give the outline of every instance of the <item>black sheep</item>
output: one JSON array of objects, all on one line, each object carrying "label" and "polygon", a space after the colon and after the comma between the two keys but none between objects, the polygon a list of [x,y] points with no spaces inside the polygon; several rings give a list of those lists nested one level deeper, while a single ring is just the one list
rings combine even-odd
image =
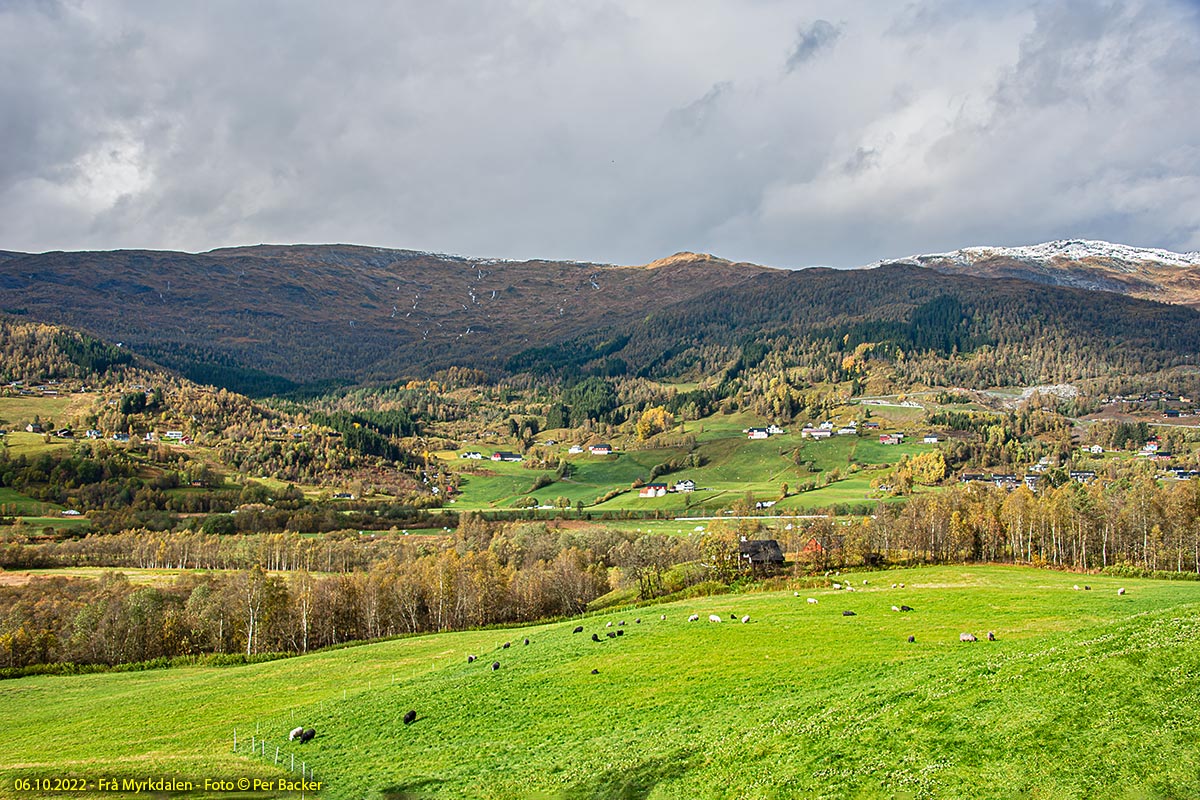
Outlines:
[{"label": "black sheep", "polygon": [[915,642],[915,636],[911,635],[910,635],[907,640],[910,644]]},{"label": "black sheep", "polygon": [[608,638],[616,638],[617,633],[612,632],[608,632],[607,635]]},{"label": "black sheep", "polygon": [[530,644],[530,642],[529,638],[525,638],[523,642],[524,645],[526,646]]},{"label": "black sheep", "polygon": [[467,659],[468,663],[472,663],[476,660],[476,656],[474,655],[468,655]]},{"label": "black sheep", "polygon": [[403,716],[403,722],[406,726],[412,724],[415,720],[417,715],[415,710],[410,710]]},{"label": "black sheep", "polygon": [[598,635],[599,634],[593,633],[592,636],[592,641],[596,642],[600,642],[601,641]]},{"label": "black sheep", "polygon": [[583,626],[578,626],[574,628],[573,633],[582,633],[584,630]]},{"label": "black sheep", "polygon": [[616,632],[616,636],[623,636],[624,632],[623,630],[619,630]]},{"label": "black sheep", "polygon": [[314,738],[316,734],[315,729],[309,728],[304,730],[300,736],[300,740],[302,743],[307,742]]},{"label": "black sheep", "polygon": [[843,616],[846,617],[855,616],[856,612],[851,611],[847,610],[842,612]]},{"label": "black sheep", "polygon": [[901,605],[900,607],[900,611],[903,612],[910,612],[914,610],[912,607],[905,605]]},{"label": "black sheep", "polygon": [[593,669],[590,673],[594,675],[599,674],[599,670],[597,669]]},{"label": "black sheep", "polygon": [[512,642],[505,642],[503,645],[503,649],[507,649],[510,647],[511,643]]},{"label": "black sheep", "polygon": [[500,668],[500,662],[496,661],[494,661],[491,668],[494,672]]}]

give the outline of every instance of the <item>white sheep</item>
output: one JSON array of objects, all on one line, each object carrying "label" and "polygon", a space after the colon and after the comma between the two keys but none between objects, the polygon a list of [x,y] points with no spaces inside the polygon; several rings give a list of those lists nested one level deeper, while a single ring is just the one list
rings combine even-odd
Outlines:
[{"label": "white sheep", "polygon": [[741,623],[745,624],[749,622],[750,620],[750,615],[746,615],[741,618]]},{"label": "white sheep", "polygon": [[807,603],[810,604],[817,604],[818,600],[814,598],[810,597],[808,598],[807,599]]},{"label": "white sheep", "polygon": [[699,620],[699,616],[698,614],[694,614],[690,616],[689,615],[688,621],[690,622],[694,622]]},{"label": "white sheep", "polygon": [[891,610],[895,612],[899,612],[900,610],[898,606],[892,604],[891,609]]},{"label": "white sheep", "polygon": [[722,621],[719,615],[712,614],[708,617],[710,622],[718,623]]},{"label": "white sheep", "polygon": [[1126,593],[1126,589],[1122,587],[1118,589],[1118,595],[1121,596],[1125,594]]}]

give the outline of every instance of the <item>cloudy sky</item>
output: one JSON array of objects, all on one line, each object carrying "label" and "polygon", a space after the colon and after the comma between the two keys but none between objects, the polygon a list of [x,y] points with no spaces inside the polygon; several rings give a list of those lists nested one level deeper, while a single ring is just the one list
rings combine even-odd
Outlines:
[{"label": "cloudy sky", "polygon": [[785,2],[773,0],[474,0],[325,2],[0,0],[0,249],[28,251],[139,247],[197,250],[263,242],[346,242],[493,257],[577,259],[633,265],[687,249],[778,266],[857,266],[883,258],[982,244],[1014,245],[1081,236],[1179,250],[1200,250],[1200,1],[1159,0]]}]

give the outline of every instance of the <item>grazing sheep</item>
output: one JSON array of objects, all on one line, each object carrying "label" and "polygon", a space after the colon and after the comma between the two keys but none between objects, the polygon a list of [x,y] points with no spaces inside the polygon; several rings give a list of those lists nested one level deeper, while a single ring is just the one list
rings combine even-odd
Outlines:
[{"label": "grazing sheep", "polygon": [[730,620],[732,621],[736,621],[738,617],[735,613],[731,613],[730,616]]},{"label": "grazing sheep", "polygon": [[897,584],[895,583],[893,583],[890,587],[894,589],[897,588]]},{"label": "grazing sheep", "polygon": [[618,636],[622,636],[624,635],[624,631],[619,629],[618,628],[615,635]]},{"label": "grazing sheep", "polygon": [[613,624],[610,620],[609,622],[606,623],[605,627],[607,628],[611,628]]},{"label": "grazing sheep", "polygon": [[1084,588],[1085,591],[1089,591],[1091,589],[1090,585],[1085,585]]},{"label": "grazing sheep", "polygon": [[901,605],[900,607],[900,611],[903,612],[910,612],[914,610],[912,607],[905,605]]},{"label": "grazing sheep", "polygon": [[511,642],[506,642],[502,645],[503,649],[509,649],[511,644]]},{"label": "grazing sheep", "polygon": [[666,617],[665,618],[665,614],[661,614],[663,615],[660,615],[660,621],[665,621]]},{"label": "grazing sheep", "polygon": [[809,597],[808,599],[807,597],[807,603],[810,604],[817,604],[818,600],[814,598]]},{"label": "grazing sheep", "polygon": [[491,667],[492,671],[496,671],[499,670],[500,666],[500,662],[496,661],[494,661]]},{"label": "grazing sheep", "polygon": [[995,637],[994,632],[990,631],[987,633],[987,637],[988,641],[996,641]]},{"label": "grazing sheep", "polygon": [[709,621],[712,622],[717,623],[721,622],[721,618],[717,614],[713,614],[709,616]]},{"label": "grazing sheep", "polygon": [[617,624],[618,624],[618,627],[622,627],[626,625],[626,623],[624,620],[620,620]]},{"label": "grazing sheep", "polygon": [[594,668],[591,672],[592,675],[596,675],[599,674],[599,670]]},{"label": "grazing sheep", "polygon": [[1125,588],[1119,588],[1117,593],[1120,596],[1124,595],[1126,592]]},{"label": "grazing sheep", "polygon": [[899,612],[900,610],[899,606],[891,605],[891,610],[895,612]]},{"label": "grazing sheep", "polygon": [[609,638],[612,639],[616,638],[617,633],[611,632],[609,632],[605,635]]},{"label": "grazing sheep", "polygon": [[474,662],[476,660],[476,656],[474,655],[468,655],[467,660],[469,664]]},{"label": "grazing sheep", "polygon": [[314,738],[316,734],[315,730],[311,728],[303,730],[299,738],[299,742],[303,743],[307,742]]},{"label": "grazing sheep", "polygon": [[641,622],[641,621],[640,617],[635,619],[635,624],[640,624]]},{"label": "grazing sheep", "polygon": [[598,635],[599,634],[593,633],[592,636],[592,641],[596,642],[600,642],[601,641]]},{"label": "grazing sheep", "polygon": [[851,610],[847,610],[842,612],[842,615],[845,617],[856,616],[856,612],[850,611]]},{"label": "grazing sheep", "polygon": [[529,638],[525,638],[523,641],[523,645],[527,646],[531,643]]},{"label": "grazing sheep", "polygon": [[977,641],[976,637],[972,634],[968,633],[960,633],[960,642],[975,642]]},{"label": "grazing sheep", "polygon": [[289,732],[289,741],[293,741],[301,737],[303,733],[303,727],[298,727]]},{"label": "grazing sheep", "polygon": [[839,583],[834,583],[832,584],[832,588],[836,590],[840,590],[843,586]]},{"label": "grazing sheep", "polygon": [[576,626],[573,631],[573,633],[577,634],[578,633],[582,633],[584,630],[583,626]]},{"label": "grazing sheep", "polygon": [[688,620],[690,622],[694,622],[699,620],[699,616],[698,614],[694,614],[690,616],[689,615]]},{"label": "grazing sheep", "polygon": [[899,583],[899,588],[903,589],[904,587],[905,589],[905,584],[903,583]]},{"label": "grazing sheep", "polygon": [[793,594],[794,597],[798,597],[799,595],[798,591],[794,591]]},{"label": "grazing sheep", "polygon": [[868,580],[864,579],[862,583],[863,583],[864,587],[866,585],[868,585]]},{"label": "grazing sheep", "polygon": [[403,724],[408,725],[412,724],[415,720],[417,715],[415,710],[410,710],[406,712],[403,718]]},{"label": "grazing sheep", "polygon": [[914,643],[915,641],[915,636],[912,635],[908,636],[907,641],[909,643]]},{"label": "grazing sheep", "polygon": [[1076,584],[1076,585],[1073,586],[1073,590],[1078,591],[1080,590],[1080,586]]},{"label": "grazing sheep", "polygon": [[745,624],[750,622],[750,615],[746,615],[741,618],[741,623]]}]

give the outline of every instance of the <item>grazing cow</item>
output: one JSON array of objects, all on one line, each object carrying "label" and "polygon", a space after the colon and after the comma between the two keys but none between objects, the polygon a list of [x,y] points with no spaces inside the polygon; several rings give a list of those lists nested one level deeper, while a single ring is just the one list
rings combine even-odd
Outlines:
[{"label": "grazing cow", "polygon": [[891,610],[895,612],[899,612],[900,610],[899,606],[891,605]]},{"label": "grazing cow", "polygon": [[847,617],[856,616],[856,612],[850,611],[851,610],[847,610],[842,612],[843,617]]},{"label": "grazing cow", "polygon": [[525,638],[523,642],[524,645],[527,646],[531,643],[530,642],[529,638]]},{"label": "grazing cow", "polygon": [[618,629],[615,634],[617,636],[622,636],[624,635],[624,631],[619,629]]},{"label": "grazing cow", "polygon": [[301,743],[307,742],[314,738],[316,734],[315,730],[311,728],[303,730],[299,738]]},{"label": "grazing cow", "polygon": [[915,636],[912,635],[908,636],[907,641],[909,643],[914,643],[915,641]]},{"label": "grazing cow", "polygon": [[599,670],[594,668],[591,672],[591,674],[595,675],[599,674]]},{"label": "grazing cow", "polygon": [[1117,593],[1120,596],[1124,595],[1126,592],[1125,588],[1119,588]]},{"label": "grazing cow", "polygon": [[503,649],[509,649],[511,642],[505,642],[503,645]]},{"label": "grazing cow", "polygon": [[900,607],[900,611],[903,612],[910,612],[914,610],[912,607],[905,605],[901,605]]},{"label": "grazing cow", "polygon": [[709,621],[717,623],[721,622],[721,618],[717,614],[713,614],[709,616]]},{"label": "grazing cow", "polygon": [[496,671],[499,670],[500,666],[500,662],[496,661],[494,661],[491,667],[492,671]]},{"label": "grazing cow", "polygon": [[960,633],[960,642],[975,642],[977,641],[976,637],[972,634],[968,633]]},{"label": "grazing cow", "polygon": [[289,741],[293,741],[301,737],[303,733],[303,727],[298,727],[289,732]]},{"label": "grazing cow", "polygon": [[750,622],[750,615],[746,615],[741,618],[741,623],[745,624]]},{"label": "grazing cow", "polygon": [[573,633],[582,633],[584,630],[583,626],[576,626],[573,631]]},{"label": "grazing cow", "polygon": [[987,639],[990,641],[995,641],[995,637],[994,632],[990,631],[987,634]]},{"label": "grazing cow", "polygon": [[468,663],[472,663],[476,660],[476,656],[474,655],[468,655],[467,659]]},{"label": "grazing cow", "polygon": [[607,632],[606,636],[611,639],[615,639],[617,635],[615,632]]},{"label": "grazing cow", "polygon": [[599,634],[593,633],[592,636],[592,641],[596,642],[600,642],[601,641],[598,635]]},{"label": "grazing cow", "polygon": [[415,710],[410,710],[403,716],[403,722],[406,726],[412,724],[415,720],[417,715]]},{"label": "grazing cow", "polygon": [[807,597],[807,603],[810,604],[817,604],[818,600],[814,598],[809,597],[808,599]]},{"label": "grazing cow", "polygon": [[699,616],[698,614],[694,614],[690,616],[689,615],[688,621],[691,622],[697,621],[699,620]]}]

